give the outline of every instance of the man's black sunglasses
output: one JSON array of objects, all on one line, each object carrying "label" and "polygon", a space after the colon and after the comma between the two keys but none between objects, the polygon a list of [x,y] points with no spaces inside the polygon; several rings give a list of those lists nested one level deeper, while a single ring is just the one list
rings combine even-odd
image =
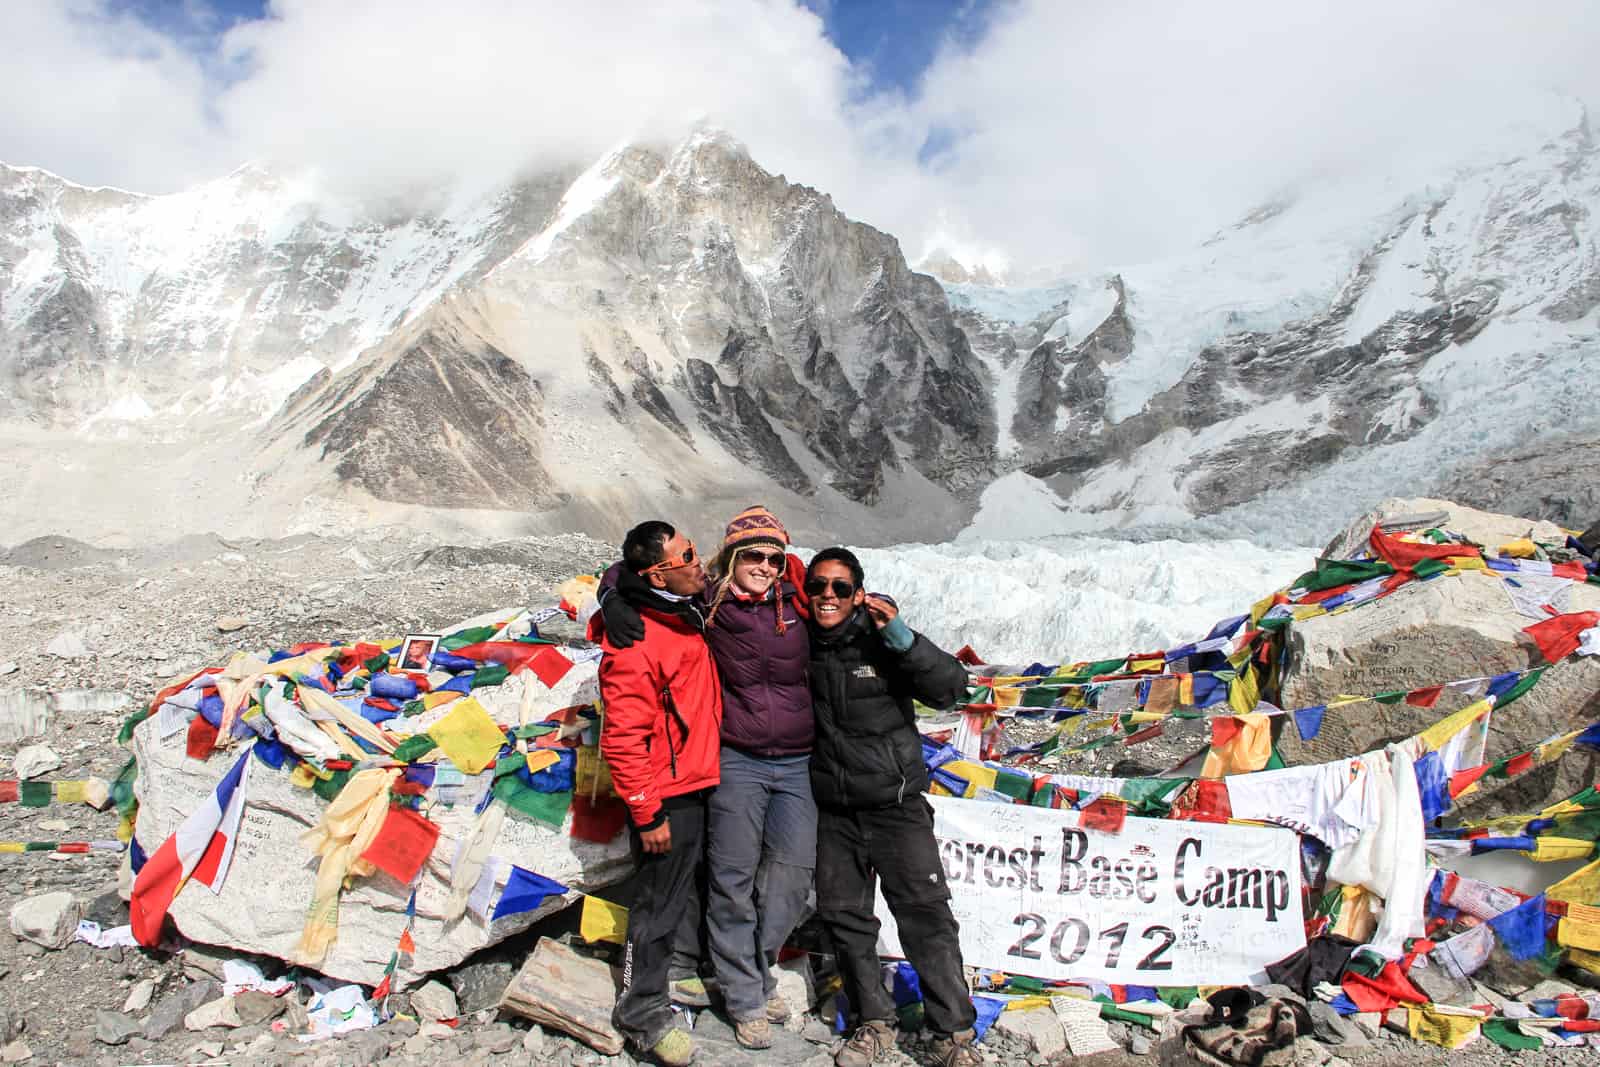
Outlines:
[{"label": "man's black sunglasses", "polygon": [[813,578],[806,581],[804,588],[808,596],[817,597],[822,595],[831,588],[833,595],[837,598],[842,600],[852,597],[856,587],[850,582],[842,579],[831,579]]}]

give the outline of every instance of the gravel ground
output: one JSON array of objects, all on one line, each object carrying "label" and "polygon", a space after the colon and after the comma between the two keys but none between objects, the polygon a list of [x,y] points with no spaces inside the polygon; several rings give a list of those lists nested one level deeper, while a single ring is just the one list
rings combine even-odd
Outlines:
[{"label": "gravel ground", "polygon": [[[64,538],[39,538],[0,556],[0,701],[56,700],[43,740],[62,761],[45,779],[112,778],[127,757],[113,740],[124,717],[169,678],[224,659],[237,648],[277,648],[308,639],[338,640],[431,631],[494,608],[548,605],[558,582],[612,559],[613,547],[576,535],[481,546],[442,546],[390,528],[339,541],[312,538],[232,543],[208,536],[127,552],[101,550]],[[305,1044],[264,1024],[189,1033],[179,1021],[185,1009],[218,995],[210,986],[226,952],[189,949],[171,954],[75,943],[57,952],[16,938],[0,923],[0,1063],[489,1064],[628,1065],[630,1056],[603,1057],[570,1038],[497,1015],[491,1004],[538,934],[568,935],[575,920],[564,912],[518,940],[494,947],[446,976],[463,1003],[459,1029],[398,1020],[326,1042]],[[0,912],[41,893],[68,890],[82,903],[85,917],[112,927],[128,921],[117,891],[117,854],[0,854]],[[702,1012],[695,1021],[704,1063],[734,1065],[779,1062],[822,1067],[831,1062],[831,1033],[814,1015],[795,1020],[773,1052],[753,1055],[739,1050],[716,1014]],[[114,839],[117,815],[74,803],[34,808],[0,804],[0,841]],[[1179,763],[1204,742],[1180,729],[1148,743],[1044,760],[1040,770],[1146,775]],[[1373,1066],[1444,1061],[1443,1051],[1385,1033],[1353,1059]],[[982,1049],[987,1063],[1044,1065],[1064,1061],[993,1031]],[[885,1064],[924,1063],[924,1034],[907,1033]],[[1045,735],[1049,721],[1014,720],[1003,745],[1022,745]],[[1450,1056],[1452,1062],[1500,1062],[1511,1057],[1484,1041]],[[1593,1061],[1593,1050],[1575,1049],[1521,1055],[1520,1063]],[[82,641],[88,654],[65,659],[44,649],[64,633]],[[1157,1055],[1122,1052],[1093,1057],[1095,1064],[1154,1063]],[[1329,1051],[1305,1038],[1299,1063],[1321,1064]],[[11,777],[18,744],[0,744],[0,778]],[[149,1003],[123,1012],[131,994]],[[163,1018],[176,1027],[155,1038]]]}]

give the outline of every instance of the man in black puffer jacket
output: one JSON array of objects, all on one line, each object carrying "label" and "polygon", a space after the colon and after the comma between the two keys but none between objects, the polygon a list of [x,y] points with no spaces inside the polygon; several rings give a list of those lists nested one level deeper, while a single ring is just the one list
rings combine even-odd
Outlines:
[{"label": "man in black puffer jacket", "polygon": [[845,990],[857,1016],[855,1031],[836,1056],[838,1067],[867,1067],[895,1045],[895,1003],[883,985],[876,945],[880,925],[874,914],[874,883],[879,880],[908,959],[919,978],[928,1026],[937,1034],[932,1051],[942,1067],[977,1067],[982,1062],[972,1041],[975,1013],[964,977],[956,924],[934,835],[932,808],[922,794],[928,785],[913,700],[939,708],[952,706],[964,693],[968,676],[958,660],[904,625],[892,600],[863,594],[860,561],[845,548],[821,551],[808,566],[805,590],[811,601],[811,683],[817,731],[810,771],[818,811],[817,912],[836,943]]}]

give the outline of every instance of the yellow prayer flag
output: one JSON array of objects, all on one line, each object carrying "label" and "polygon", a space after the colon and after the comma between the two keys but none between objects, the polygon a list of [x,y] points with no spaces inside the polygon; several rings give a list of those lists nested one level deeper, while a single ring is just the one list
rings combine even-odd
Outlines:
[{"label": "yellow prayer flag", "polygon": [[422,700],[425,710],[431,710],[435,708],[462,698],[465,694],[455,691],[433,691],[422,695]]},{"label": "yellow prayer flag", "polygon": [[1593,974],[1600,975],[1600,953],[1591,952],[1576,948],[1570,948],[1566,954],[1566,962],[1578,967]]},{"label": "yellow prayer flag", "polygon": [[544,748],[531,751],[526,754],[526,762],[529,773],[534,774],[560,762],[560,752],[555,749]]},{"label": "yellow prayer flag", "polygon": [[1557,930],[1557,940],[1560,946],[1594,952],[1600,951],[1600,908],[1574,904],[1568,904],[1568,914],[1560,919]]},{"label": "yellow prayer flag", "polygon": [[978,788],[994,789],[997,778],[997,769],[973,761],[965,760],[955,760],[941,765],[941,769],[965,779],[971,784],[963,796],[970,797],[974,796]]},{"label": "yellow prayer flag", "polygon": [[1259,702],[1259,686],[1253,668],[1245,667],[1229,686],[1228,694],[1230,706],[1241,716],[1254,712],[1256,706]]},{"label": "yellow prayer flag", "polygon": [[1537,862],[1546,862],[1562,860],[1583,860],[1589,858],[1594,850],[1594,842],[1577,839],[1552,836],[1535,838],[1535,848],[1530,858]]},{"label": "yellow prayer flag", "polygon": [[1200,773],[1203,778],[1221,778],[1228,775],[1246,773],[1263,769],[1271,757],[1271,719],[1268,715],[1253,713],[1238,716],[1239,730],[1225,745],[1212,744]]},{"label": "yellow prayer flag", "polygon": [[1581,729],[1540,745],[1535,751],[1535,764],[1541,766],[1560,758],[1575,744],[1577,737],[1584,733]]},{"label": "yellow prayer flag", "polygon": [[427,731],[447,756],[464,774],[475,775],[483,771],[494,758],[505,742],[505,734],[489,714],[475,698],[468,696],[455,704],[452,710]]},{"label": "yellow prayer flag", "polygon": [[584,895],[580,922],[580,936],[587,942],[593,943],[603,941],[622,945],[625,940],[628,917],[627,909],[594,896]]},{"label": "yellow prayer flag", "polygon": [[0,842],[0,853],[24,853],[26,850],[25,844],[16,842]]},{"label": "yellow prayer flag", "polygon": [[1037,995],[1035,996],[1024,996],[1006,1002],[1002,1011],[1024,1011],[1039,1008],[1050,1008],[1052,999],[1046,995]]},{"label": "yellow prayer flag", "polygon": [[1600,860],[1596,860],[1546,889],[1547,900],[1562,901],[1572,904],[1589,905],[1600,901]]},{"label": "yellow prayer flag", "polygon": [[1144,659],[1132,660],[1128,665],[1128,672],[1133,673],[1160,671],[1166,666],[1164,656]]},{"label": "yellow prayer flag", "polygon": [[57,802],[76,803],[86,801],[86,782],[81,781],[58,781],[53,784],[53,796]]},{"label": "yellow prayer flag", "polygon": [[1474,702],[1444,718],[1420,733],[1418,737],[1425,750],[1436,751],[1444,747],[1451,739],[1474,723],[1478,718],[1492,710],[1493,704],[1489,697]]},{"label": "yellow prayer flag", "polygon": [[1482,1020],[1477,1014],[1458,1014],[1434,1006],[1408,1007],[1408,1032],[1414,1040],[1426,1041],[1450,1049],[1460,1048],[1478,1036]]},{"label": "yellow prayer flag", "polygon": [[308,763],[302,761],[294,766],[289,779],[291,785],[304,789],[310,789],[317,779]]},{"label": "yellow prayer flag", "polygon": [[1466,571],[1476,571],[1497,574],[1499,572],[1490,572],[1484,559],[1476,556],[1470,557],[1451,557],[1452,567],[1450,573],[1454,573]]},{"label": "yellow prayer flag", "polygon": [[1524,537],[1512,541],[1499,547],[1499,556],[1523,559],[1534,558],[1537,552],[1537,547],[1531,539]]},{"label": "yellow prayer flag", "polygon": [[1276,593],[1266,596],[1251,606],[1250,613],[1250,621],[1253,628],[1260,620],[1273,606],[1276,601]]},{"label": "yellow prayer flag", "polygon": [[1296,605],[1291,608],[1292,619],[1297,622],[1316,617],[1327,613],[1325,608],[1320,604]]},{"label": "yellow prayer flag", "polygon": [[1012,687],[1000,688],[996,687],[993,692],[995,706],[1008,708],[1020,706],[1022,698],[1023,689]]},{"label": "yellow prayer flag", "polygon": [[614,790],[608,766],[596,746],[582,746],[577,751],[575,774],[575,790],[578,795],[586,797],[608,796],[613,794]]},{"label": "yellow prayer flag", "polygon": [[1185,673],[1180,676],[1180,686],[1178,700],[1179,707],[1192,708],[1195,702],[1194,689],[1194,677],[1192,673]]}]

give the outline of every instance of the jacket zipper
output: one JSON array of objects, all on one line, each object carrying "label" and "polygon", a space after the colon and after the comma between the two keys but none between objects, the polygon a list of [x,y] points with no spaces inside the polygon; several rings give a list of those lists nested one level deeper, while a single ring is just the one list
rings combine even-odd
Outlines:
[{"label": "jacket zipper", "polygon": [[662,691],[662,698],[669,715],[664,724],[664,733],[666,738],[669,755],[669,764],[672,777],[677,779],[676,756],[676,748],[673,744],[671,736],[671,726],[674,719],[679,723],[680,729],[686,743],[688,730],[687,724],[677,708],[669,687],[664,687]]}]

